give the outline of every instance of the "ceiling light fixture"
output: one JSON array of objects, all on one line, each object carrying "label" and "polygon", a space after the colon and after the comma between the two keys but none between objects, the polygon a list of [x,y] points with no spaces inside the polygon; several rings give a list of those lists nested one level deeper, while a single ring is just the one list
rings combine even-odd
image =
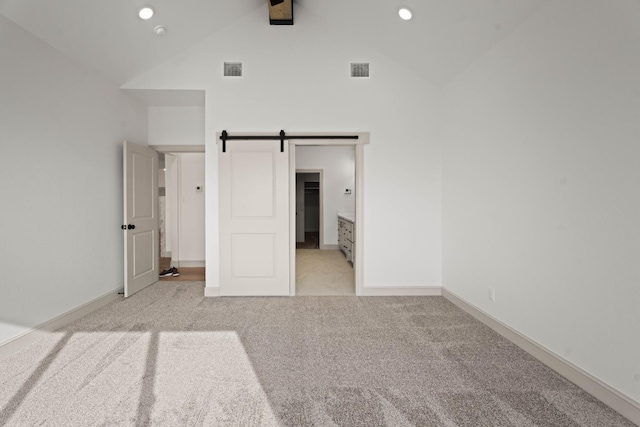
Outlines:
[{"label": "ceiling light fixture", "polygon": [[404,7],[399,9],[398,13],[401,19],[407,21],[412,19],[413,15],[412,11],[409,9]]},{"label": "ceiling light fixture", "polygon": [[159,36],[164,36],[166,33],[167,31],[165,26],[159,25],[154,28],[154,33]]},{"label": "ceiling light fixture", "polygon": [[154,12],[152,8],[148,7],[144,7],[139,10],[138,14],[141,19],[146,20],[150,19],[153,16]]}]

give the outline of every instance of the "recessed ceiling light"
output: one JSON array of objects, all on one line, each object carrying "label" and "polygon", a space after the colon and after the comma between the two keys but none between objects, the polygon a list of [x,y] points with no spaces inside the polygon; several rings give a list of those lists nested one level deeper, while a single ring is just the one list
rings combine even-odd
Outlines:
[{"label": "recessed ceiling light", "polygon": [[161,25],[154,28],[154,33],[159,36],[164,36],[166,33],[167,32],[166,27],[165,27]]},{"label": "recessed ceiling light", "polygon": [[399,15],[401,19],[408,21],[408,20],[412,19],[413,14],[411,10],[407,8],[400,8],[398,12]]},{"label": "recessed ceiling light", "polygon": [[145,7],[140,9],[138,14],[141,19],[146,20],[150,19],[153,16],[154,12],[152,8],[148,7]]}]

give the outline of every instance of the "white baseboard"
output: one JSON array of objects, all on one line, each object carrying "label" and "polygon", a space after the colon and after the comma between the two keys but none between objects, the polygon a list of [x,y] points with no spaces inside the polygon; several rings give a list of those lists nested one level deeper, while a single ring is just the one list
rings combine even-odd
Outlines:
[{"label": "white baseboard", "polygon": [[[365,287],[362,296],[441,296],[441,286],[421,286],[409,287],[405,286],[403,287]],[[207,285],[204,289],[204,297],[216,297],[220,296],[220,287],[209,287]]]},{"label": "white baseboard", "polygon": [[340,248],[338,244],[324,244],[320,246],[321,251],[322,250],[339,250]]},{"label": "white baseboard", "polygon": [[200,267],[205,267],[207,263],[203,260],[204,261],[184,261],[172,260],[171,262],[171,266],[174,267],[178,268],[185,267],[183,268]]},{"label": "white baseboard", "polygon": [[402,286],[394,287],[390,286],[384,287],[368,287],[364,286],[361,296],[442,296],[442,286]]},{"label": "white baseboard", "polygon": [[119,294],[123,288],[118,288],[107,293],[74,309],[60,315],[0,344],[0,359],[16,352],[41,338],[94,311],[117,299],[122,298]]},{"label": "white baseboard", "polygon": [[448,300],[510,341],[561,375],[636,424],[640,425],[640,403],[630,397],[608,385],[582,369],[533,340],[495,318],[489,314],[443,287],[442,295]]},{"label": "white baseboard", "polygon": [[204,296],[207,297],[219,297],[220,295],[220,287],[213,287],[205,286],[204,291]]}]

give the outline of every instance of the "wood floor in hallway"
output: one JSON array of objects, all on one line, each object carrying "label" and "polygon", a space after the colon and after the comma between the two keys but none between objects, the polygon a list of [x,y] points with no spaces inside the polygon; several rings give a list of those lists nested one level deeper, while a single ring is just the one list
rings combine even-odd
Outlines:
[{"label": "wood floor in hallway", "polygon": [[205,281],[205,267],[182,267],[178,269],[180,276],[175,276],[161,277],[159,281],[179,281],[184,282]]}]

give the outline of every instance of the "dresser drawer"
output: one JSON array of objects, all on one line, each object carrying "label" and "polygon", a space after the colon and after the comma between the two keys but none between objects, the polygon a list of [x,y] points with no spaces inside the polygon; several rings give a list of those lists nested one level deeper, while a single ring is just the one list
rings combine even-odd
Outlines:
[{"label": "dresser drawer", "polygon": [[345,255],[347,260],[349,261],[353,261],[352,252],[353,254],[353,245],[351,242],[347,241],[346,242],[342,244],[340,248],[343,252]]},{"label": "dresser drawer", "polygon": [[353,263],[355,260],[355,228],[354,223],[339,216],[338,219],[338,238],[339,248],[344,254],[347,260]]},{"label": "dresser drawer", "polygon": [[344,235],[344,239],[350,241],[350,242],[354,242],[355,240],[353,231],[345,228]]}]

